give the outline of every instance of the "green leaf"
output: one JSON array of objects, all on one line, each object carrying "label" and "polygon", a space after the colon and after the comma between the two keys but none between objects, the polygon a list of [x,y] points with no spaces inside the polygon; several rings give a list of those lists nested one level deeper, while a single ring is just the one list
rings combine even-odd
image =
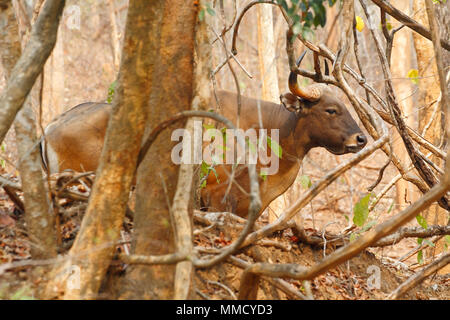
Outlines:
[{"label": "green leaf", "polygon": [[259,175],[260,175],[263,181],[266,181],[267,177],[267,173],[263,172],[265,171],[260,171]]},{"label": "green leaf", "polygon": [[202,161],[201,168],[202,177],[208,174],[209,172],[209,165],[204,161]]},{"label": "green leaf", "polygon": [[302,29],[301,33],[303,38],[310,41],[312,40],[314,36],[314,32],[312,30],[309,26],[305,25]]},{"label": "green leaf", "polygon": [[278,143],[277,141],[270,139],[272,138],[268,136],[267,139],[268,146],[269,146],[271,150],[275,153],[277,157],[281,159],[282,157],[282,148]]},{"label": "green leaf", "polygon": [[215,13],[214,9],[210,8],[212,7],[209,7],[205,10],[207,10],[208,14],[212,15],[210,16],[215,16],[216,13]]},{"label": "green leaf", "polygon": [[388,213],[390,213],[392,210],[394,206],[394,202],[393,200],[387,212]]},{"label": "green leaf", "polygon": [[218,176],[215,168],[211,166],[208,168],[208,169],[213,172],[216,178],[217,183],[220,183],[220,180]]},{"label": "green leaf", "polygon": [[301,33],[302,29],[302,26],[300,22],[296,22],[292,28],[292,30],[295,36],[296,36]]},{"label": "green leaf", "polygon": [[214,124],[208,124],[204,123],[203,126],[204,129],[207,130],[211,129],[215,129],[215,128]]},{"label": "green leaf", "polygon": [[357,239],[357,233],[353,232],[354,233],[351,233],[349,238],[350,242],[352,242]]},{"label": "green leaf", "polygon": [[310,179],[307,175],[301,175],[300,178],[300,182],[301,186],[305,189],[309,189],[312,185],[312,183]]},{"label": "green leaf", "polygon": [[200,9],[199,14],[198,12],[198,17],[199,21],[203,21],[205,16],[205,9]]},{"label": "green leaf", "polygon": [[113,98],[115,93],[116,85],[116,81],[113,81],[110,85],[108,89],[107,100],[106,98],[107,103],[112,103]]},{"label": "green leaf", "polygon": [[255,145],[251,142],[249,138],[247,138],[246,141],[249,147],[250,151],[252,154],[256,154],[257,150]]},{"label": "green leaf", "polygon": [[364,226],[361,230],[361,232],[365,232],[369,230],[375,225],[376,225],[376,221],[375,220],[371,220],[373,221],[370,221],[364,225]]},{"label": "green leaf", "polygon": [[410,69],[407,74],[407,77],[410,78],[410,79],[413,83],[417,85],[419,81],[418,79],[419,73],[418,75],[418,70],[416,69]]},{"label": "green leaf", "polygon": [[435,247],[435,244],[429,240],[427,239],[423,239],[423,243],[424,243],[431,247]]},{"label": "green leaf", "polygon": [[428,225],[427,226],[427,222],[421,215],[417,215],[419,216],[416,216],[416,219],[419,225],[423,227],[421,228],[427,229]]},{"label": "green leaf", "polygon": [[354,215],[353,220],[354,224],[360,227],[364,226],[365,223],[368,217],[369,212],[368,207],[371,194],[370,193],[365,196],[365,197],[361,198],[359,202],[355,204],[354,209],[353,208]]},{"label": "green leaf", "polygon": [[445,240],[444,245],[444,249],[446,252],[450,244],[450,235],[446,235],[444,238]]},{"label": "green leaf", "polygon": [[420,250],[417,255],[417,260],[419,264],[423,264],[424,260],[423,262],[423,252],[424,251]]},{"label": "green leaf", "polygon": [[24,286],[18,290],[11,296],[11,300],[34,300],[34,298],[31,294],[31,291],[29,287],[28,286]]}]

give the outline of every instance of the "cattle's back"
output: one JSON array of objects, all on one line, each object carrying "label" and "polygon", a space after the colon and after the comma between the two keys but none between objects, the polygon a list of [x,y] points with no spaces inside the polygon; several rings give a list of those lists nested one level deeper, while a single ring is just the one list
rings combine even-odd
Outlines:
[{"label": "cattle's back", "polygon": [[45,139],[46,143],[43,143],[44,161],[51,173],[60,172],[66,169],[71,169],[77,171],[95,171],[97,167],[103,145],[105,134],[111,111],[111,105],[103,103],[84,103],[73,108],[65,112],[48,125],[45,131]]}]

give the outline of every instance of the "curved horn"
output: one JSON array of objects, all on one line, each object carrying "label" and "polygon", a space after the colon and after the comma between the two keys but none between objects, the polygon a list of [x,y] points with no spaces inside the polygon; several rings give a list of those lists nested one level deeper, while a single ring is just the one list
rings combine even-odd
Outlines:
[{"label": "curved horn", "polygon": [[[292,93],[297,96],[309,101],[316,101],[321,98],[322,92],[321,87],[316,85],[311,85],[303,89],[299,87],[297,80],[297,75],[296,73],[291,71],[289,77],[289,88],[291,92]],[[304,51],[297,61],[297,67],[299,67],[306,53],[306,51]]]}]

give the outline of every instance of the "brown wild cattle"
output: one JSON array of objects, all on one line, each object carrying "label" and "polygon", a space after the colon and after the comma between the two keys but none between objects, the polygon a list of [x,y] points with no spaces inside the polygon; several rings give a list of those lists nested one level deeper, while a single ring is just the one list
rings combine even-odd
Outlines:
[{"label": "brown wild cattle", "polygon": [[[279,144],[282,150],[282,156],[279,160],[279,169],[277,173],[260,179],[260,194],[262,202],[261,212],[277,197],[287,190],[293,183],[299,171],[303,157],[314,147],[323,147],[334,154],[341,154],[360,151],[366,144],[367,140],[345,106],[325,84],[314,84],[302,89],[298,86],[296,73],[291,73],[289,79],[290,93],[282,94],[280,104],[244,97],[241,100],[240,128],[245,130],[251,128],[259,129],[258,104],[260,109],[262,129],[279,129]],[[111,109],[110,104],[100,103],[86,103],[77,106],[64,113],[46,127],[45,133],[46,141],[41,144],[44,164],[52,174],[67,169],[78,171],[95,171],[98,165]],[[207,184],[201,191],[201,201],[204,208],[217,211],[231,211],[243,217],[247,215],[249,200],[248,196],[249,186],[248,174],[245,167],[237,169],[231,188],[227,194],[228,181],[231,170],[231,165],[220,165],[215,167],[215,172],[211,172],[207,178]],[[237,117],[237,97],[235,93],[218,90],[217,95],[220,105],[219,113],[236,123]],[[214,98],[211,104],[216,104]]]},{"label": "brown wild cattle", "polygon": [[[346,107],[325,84],[313,84],[305,88],[299,87],[296,73],[291,72],[289,79],[289,86],[291,93],[286,93],[280,96],[281,104],[242,97],[242,107],[240,117],[240,128],[246,129],[253,128],[259,129],[258,103],[261,111],[262,129],[279,129],[279,141],[282,151],[277,174],[260,178],[260,194],[262,205],[260,213],[276,198],[287,190],[296,179],[303,158],[312,148],[323,147],[332,153],[338,155],[357,152],[366,145],[367,139],[350,114]],[[247,215],[249,203],[249,182],[248,173],[245,167],[238,169],[231,188],[227,195],[231,165],[222,165],[215,168],[215,172],[210,172],[208,177],[206,186],[202,189],[201,196],[202,206],[211,211],[231,211],[243,217]],[[236,93],[221,91],[218,95],[222,114],[236,124],[237,112]],[[297,62],[298,66],[304,55]]]}]

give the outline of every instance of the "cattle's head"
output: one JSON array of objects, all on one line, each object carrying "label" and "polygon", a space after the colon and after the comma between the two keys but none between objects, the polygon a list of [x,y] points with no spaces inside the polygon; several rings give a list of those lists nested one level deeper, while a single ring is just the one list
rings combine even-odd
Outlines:
[{"label": "cattle's head", "polygon": [[[283,105],[290,111],[296,113],[299,119],[299,123],[296,130],[301,130],[303,134],[307,134],[309,138],[311,147],[321,146],[334,154],[341,154],[360,151],[367,144],[367,139],[350,114],[346,107],[332,92],[325,84],[313,84],[303,89],[298,85],[296,73],[291,72],[289,79],[289,86],[291,93],[283,94],[280,98]],[[297,64],[299,66],[304,54],[298,60]]]}]

